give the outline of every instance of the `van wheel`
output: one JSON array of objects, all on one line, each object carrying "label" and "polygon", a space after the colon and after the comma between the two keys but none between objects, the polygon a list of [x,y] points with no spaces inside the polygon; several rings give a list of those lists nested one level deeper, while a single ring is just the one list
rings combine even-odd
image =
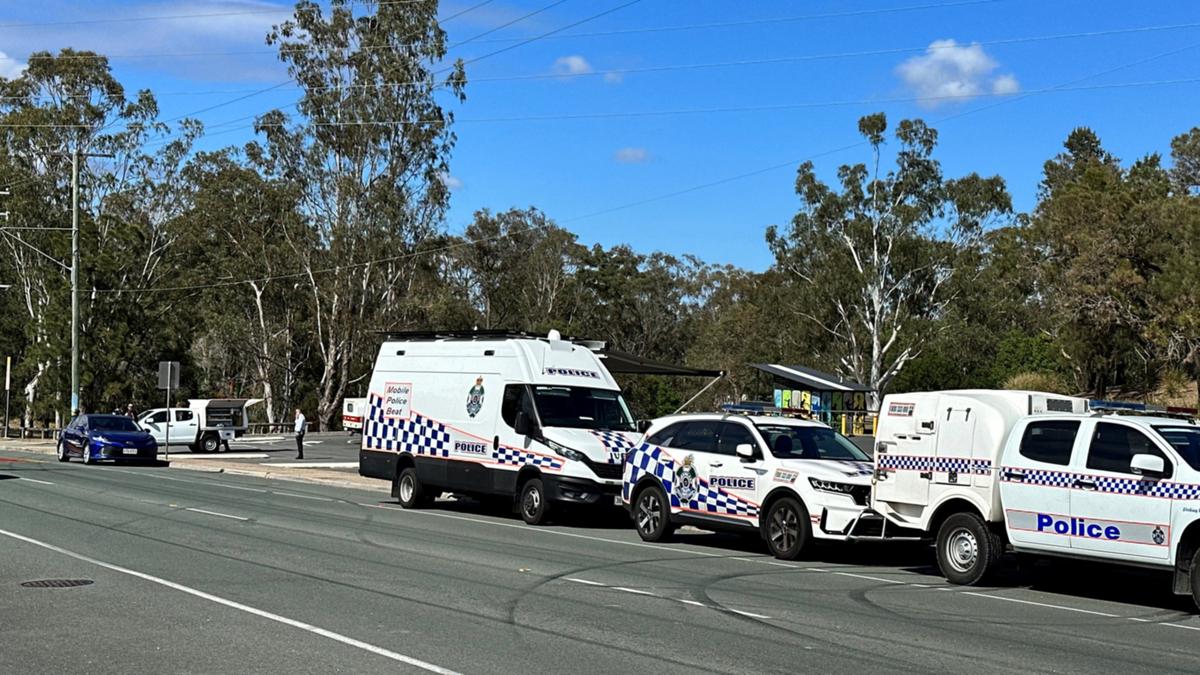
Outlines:
[{"label": "van wheel", "polygon": [[1200,548],[1192,557],[1189,575],[1191,593],[1194,604],[1200,609]]},{"label": "van wheel", "polygon": [[397,498],[403,509],[420,508],[430,505],[433,501],[433,497],[426,492],[425,488],[419,480],[415,468],[409,467],[403,470],[397,478],[392,491],[393,496]]},{"label": "van wheel", "polygon": [[936,548],[939,567],[943,575],[952,583],[962,585],[975,585],[985,578],[1004,550],[1000,539],[976,513],[956,513],[947,518],[939,529]]},{"label": "van wheel", "polygon": [[645,541],[652,542],[662,541],[669,538],[674,531],[675,527],[670,521],[670,514],[668,498],[663,490],[655,484],[640,491],[634,503],[631,513],[638,535]]},{"label": "van wheel", "polygon": [[762,533],[768,548],[774,557],[785,560],[794,560],[799,557],[811,538],[810,522],[807,510],[801,502],[791,497],[784,497],[773,503],[768,509],[762,529]]},{"label": "van wheel", "polygon": [[548,520],[549,505],[546,497],[543,482],[540,478],[532,478],[523,484],[519,499],[519,510],[522,518],[527,524],[534,525],[545,524]]}]

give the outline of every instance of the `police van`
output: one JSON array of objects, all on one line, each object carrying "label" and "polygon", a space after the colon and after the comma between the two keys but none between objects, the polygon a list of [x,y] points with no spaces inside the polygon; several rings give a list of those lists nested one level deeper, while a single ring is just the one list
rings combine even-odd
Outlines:
[{"label": "police van", "polygon": [[876,439],[873,508],[894,524],[921,530],[934,539],[939,567],[949,581],[960,584],[979,583],[1008,546],[1017,552],[1105,561],[1174,570],[1174,592],[1191,595],[1200,606],[1200,430],[1195,421],[1163,416],[1136,416],[1112,411],[1090,410],[1085,399],[1034,392],[967,390],[888,395],[882,403]]},{"label": "police van", "polygon": [[619,495],[623,460],[637,438],[636,427],[617,384],[597,352],[602,343],[565,339],[555,330],[544,336],[510,332],[469,331],[465,332],[388,334],[380,348],[371,379],[364,415],[359,474],[392,481],[392,493],[406,509],[426,505],[442,492],[513,500],[522,518],[531,525],[545,522],[556,503],[616,505]]},{"label": "police van", "polygon": [[637,447],[628,455],[622,480],[622,498],[643,541],[659,541],[668,538],[679,524],[707,529],[760,533],[772,555],[785,560],[800,557],[814,539],[839,540],[880,537],[885,523],[875,514],[867,513],[872,471],[870,457],[849,440],[819,422],[783,417],[718,414],[690,414],[665,417],[654,421]]}]

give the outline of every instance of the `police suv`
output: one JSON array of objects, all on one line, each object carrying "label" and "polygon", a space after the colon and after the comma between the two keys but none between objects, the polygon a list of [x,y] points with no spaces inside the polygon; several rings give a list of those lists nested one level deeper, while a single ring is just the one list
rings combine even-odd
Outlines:
[{"label": "police suv", "polygon": [[796,559],[813,539],[845,540],[862,536],[878,536],[884,523],[880,517],[866,513],[872,469],[869,457],[854,444],[824,424],[791,418],[706,414],[690,414],[655,419],[639,444],[626,455],[621,496],[643,541],[659,541],[669,537],[677,525],[686,524],[709,530],[759,531],[772,554],[781,559]]},{"label": "police suv", "polygon": [[1174,570],[1174,592],[1191,595],[1200,607],[1200,429],[1193,420],[1088,410],[1087,400],[1034,392],[971,390],[888,395],[883,401],[876,439],[873,508],[894,524],[919,529],[935,538],[940,571],[954,584],[979,583],[1008,545],[1017,552],[1108,561]]}]

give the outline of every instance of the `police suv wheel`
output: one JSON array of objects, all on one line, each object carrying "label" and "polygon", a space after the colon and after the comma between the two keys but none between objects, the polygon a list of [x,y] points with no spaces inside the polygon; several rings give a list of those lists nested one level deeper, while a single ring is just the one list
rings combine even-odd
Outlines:
[{"label": "police suv wheel", "polygon": [[939,567],[942,573],[952,584],[973,585],[984,579],[1002,553],[1002,542],[980,517],[973,513],[958,513],[947,518],[939,529],[936,548]]},{"label": "police suv wheel", "polygon": [[63,442],[59,441],[57,445],[57,458],[59,462],[65,462],[69,461],[69,456]]},{"label": "police suv wheel", "polygon": [[772,555],[778,559],[789,560],[797,559],[806,547],[811,537],[809,514],[803,504],[795,498],[785,497],[773,503],[767,511],[762,524],[762,535]]},{"label": "police suv wheel", "polygon": [[670,515],[668,499],[664,491],[656,485],[643,489],[638,495],[630,512],[638,534],[644,541],[653,542],[661,541],[669,537],[673,533],[674,527],[670,521]]},{"label": "police suv wheel", "polygon": [[1189,574],[1189,578],[1192,598],[1198,609],[1200,609],[1200,549],[1193,556],[1191,562]]},{"label": "police suv wheel", "polygon": [[534,477],[524,483],[519,497],[518,508],[522,518],[527,524],[534,525],[543,524],[548,520],[547,516],[549,509],[549,505],[547,501],[542,480]]},{"label": "police suv wheel", "polygon": [[428,505],[432,500],[426,493],[424,487],[419,480],[415,468],[410,467],[403,470],[399,475],[393,488],[393,496],[397,498],[402,508],[418,508]]}]

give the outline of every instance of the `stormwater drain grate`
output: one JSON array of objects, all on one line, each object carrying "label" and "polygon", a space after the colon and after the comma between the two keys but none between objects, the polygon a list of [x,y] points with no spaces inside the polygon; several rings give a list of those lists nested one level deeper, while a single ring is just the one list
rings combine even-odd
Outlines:
[{"label": "stormwater drain grate", "polygon": [[94,583],[92,580],[84,579],[45,579],[41,580],[35,580],[23,582],[19,585],[29,588],[69,588],[90,585]]}]

